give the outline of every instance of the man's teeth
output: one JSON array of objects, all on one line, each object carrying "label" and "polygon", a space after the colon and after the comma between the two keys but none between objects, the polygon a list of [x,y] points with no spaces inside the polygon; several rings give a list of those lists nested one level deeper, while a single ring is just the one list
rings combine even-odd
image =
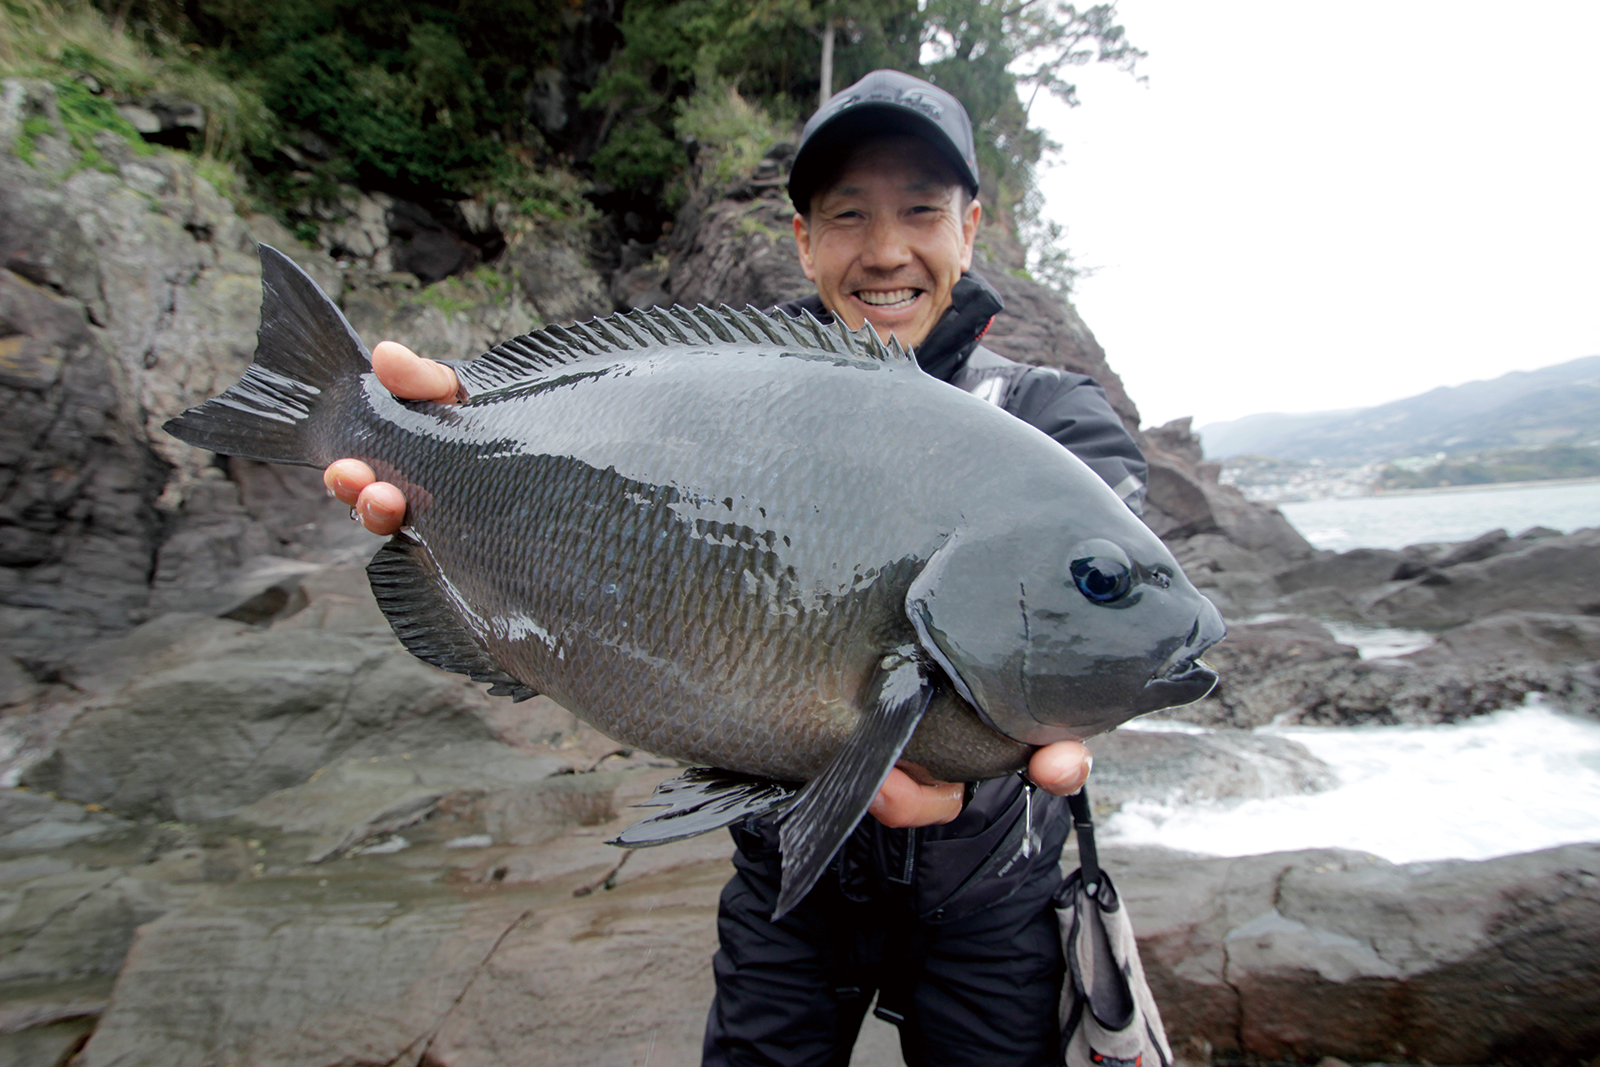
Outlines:
[{"label": "man's teeth", "polygon": [[916,298],[920,291],[913,288],[907,288],[890,291],[858,291],[855,295],[865,303],[880,307],[909,302]]}]

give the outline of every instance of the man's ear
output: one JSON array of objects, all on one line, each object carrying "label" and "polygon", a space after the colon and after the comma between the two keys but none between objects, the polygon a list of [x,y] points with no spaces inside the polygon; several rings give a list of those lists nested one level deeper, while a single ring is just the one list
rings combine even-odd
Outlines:
[{"label": "man's ear", "polygon": [[805,216],[797,212],[793,218],[793,224],[799,259],[803,270],[808,280],[815,282],[815,273],[810,244],[809,226]]},{"label": "man's ear", "polygon": [[981,216],[981,204],[975,197],[968,205],[962,215],[963,245],[961,264],[964,272],[971,269],[976,236]]}]

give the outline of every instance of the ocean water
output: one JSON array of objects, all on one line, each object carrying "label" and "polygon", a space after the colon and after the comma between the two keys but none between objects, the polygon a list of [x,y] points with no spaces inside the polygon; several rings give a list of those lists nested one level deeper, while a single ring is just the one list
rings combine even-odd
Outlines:
[{"label": "ocean water", "polygon": [[[1282,850],[1334,847],[1366,851],[1397,863],[1449,859],[1478,859],[1600,839],[1600,720],[1564,715],[1532,698],[1524,705],[1453,725],[1372,727],[1268,727],[1261,730],[1298,741],[1332,768],[1340,784],[1324,793],[1243,801],[1176,804],[1154,801],[1131,803],[1106,822],[1102,835],[1109,841],[1158,845],[1210,855],[1243,855]],[[1412,543],[1465,540],[1501,526],[1514,534],[1537,524],[1568,532],[1600,525],[1600,481],[1311,501],[1280,506],[1283,513],[1316,547],[1341,551],[1357,547],[1399,548]],[[1430,633],[1328,623],[1338,640],[1357,646],[1364,659],[1401,655],[1431,643]],[[1154,722],[1134,728],[1171,729],[1177,724]]]},{"label": "ocean water", "polygon": [[1493,529],[1506,528],[1512,535],[1537,524],[1569,532],[1582,527],[1600,526],[1600,480],[1543,485],[1523,483],[1505,487],[1310,501],[1278,505],[1283,514],[1315,547],[1343,551],[1357,547],[1399,548],[1414,543],[1466,540]]},{"label": "ocean water", "polygon": [[1210,855],[1233,856],[1328,846],[1369,852],[1396,863],[1458,858],[1481,859],[1600,839],[1600,721],[1561,714],[1532,698],[1526,705],[1453,725],[1368,727],[1270,727],[1260,730],[1297,741],[1335,770],[1339,786],[1323,793],[1223,803],[1131,802],[1106,822],[1101,835],[1109,842],[1158,845]]}]

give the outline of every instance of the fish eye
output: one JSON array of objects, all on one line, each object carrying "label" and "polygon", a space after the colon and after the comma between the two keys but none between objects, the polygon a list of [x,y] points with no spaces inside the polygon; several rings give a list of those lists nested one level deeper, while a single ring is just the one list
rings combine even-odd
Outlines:
[{"label": "fish eye", "polygon": [[1080,593],[1093,603],[1102,604],[1112,603],[1126,596],[1132,587],[1133,572],[1125,553],[1113,543],[1099,538],[1082,543],[1072,554],[1069,569],[1073,582]]}]

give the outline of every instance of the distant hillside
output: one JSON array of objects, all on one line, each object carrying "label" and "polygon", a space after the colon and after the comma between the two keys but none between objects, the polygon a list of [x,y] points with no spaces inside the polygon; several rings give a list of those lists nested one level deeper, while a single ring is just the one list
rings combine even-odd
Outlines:
[{"label": "distant hillside", "polygon": [[1199,428],[1207,459],[1219,459],[1250,454],[1297,460],[1355,464],[1442,452],[1454,454],[1492,449],[1587,443],[1600,438],[1600,355],[1533,371],[1513,372],[1489,381],[1472,382],[1365,409],[1299,414],[1261,414]]}]

